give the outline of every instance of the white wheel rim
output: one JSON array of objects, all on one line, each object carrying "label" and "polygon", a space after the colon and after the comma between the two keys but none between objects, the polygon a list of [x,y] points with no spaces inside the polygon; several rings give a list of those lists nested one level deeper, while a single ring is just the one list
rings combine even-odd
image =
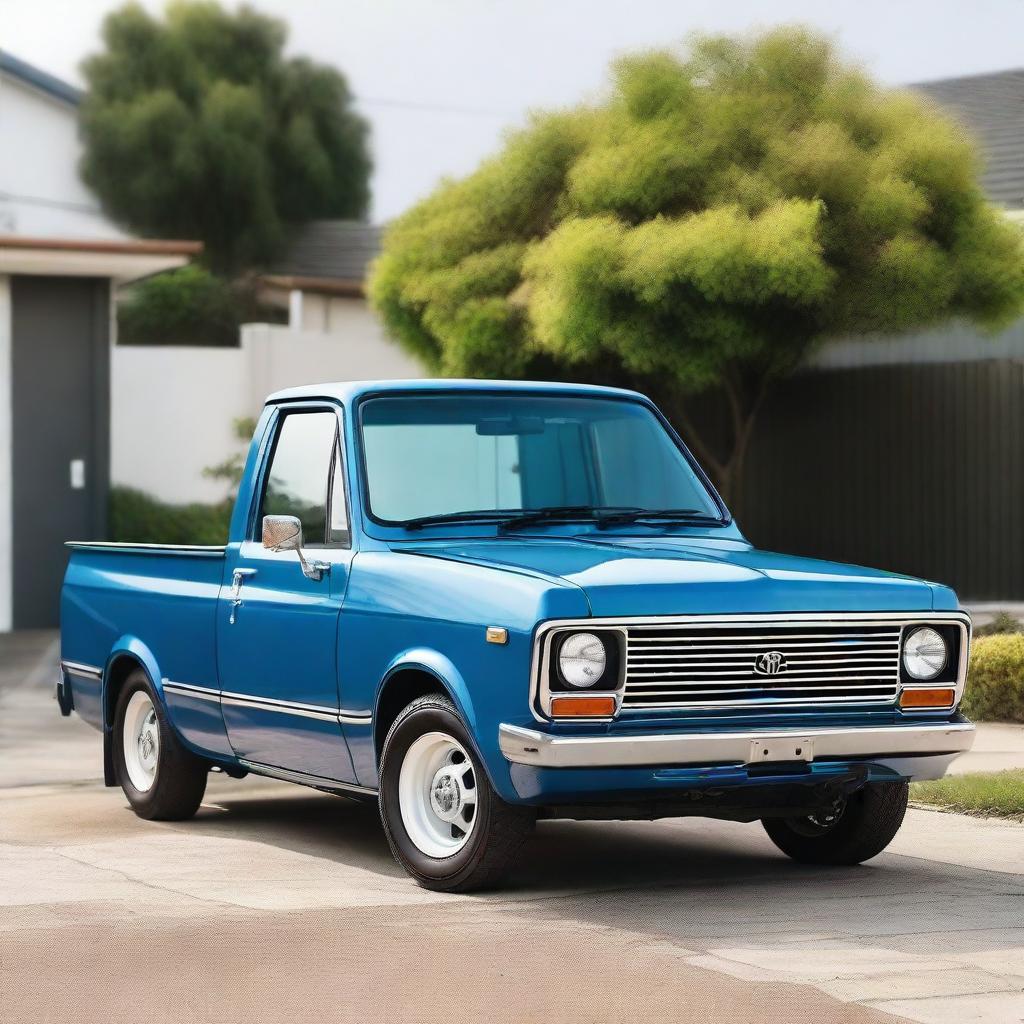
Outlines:
[{"label": "white wheel rim", "polygon": [[459,852],[467,843],[476,824],[478,787],[475,767],[465,748],[449,734],[431,731],[416,739],[405,754],[400,772],[398,789],[401,817],[409,838],[422,853],[435,858],[449,857]]},{"label": "white wheel rim", "polygon": [[154,784],[159,758],[159,726],[154,705],[148,694],[141,690],[135,692],[130,699],[125,712],[122,735],[124,760],[129,779],[135,789],[146,793]]}]

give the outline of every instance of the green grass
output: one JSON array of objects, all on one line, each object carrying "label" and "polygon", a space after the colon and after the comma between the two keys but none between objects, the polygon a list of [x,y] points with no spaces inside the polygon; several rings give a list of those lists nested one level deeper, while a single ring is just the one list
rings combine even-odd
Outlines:
[{"label": "green grass", "polygon": [[1008,770],[995,773],[981,773],[947,777],[938,781],[915,783],[910,786],[910,796],[913,801],[957,812],[981,816],[993,816],[1024,821],[1024,770]]}]

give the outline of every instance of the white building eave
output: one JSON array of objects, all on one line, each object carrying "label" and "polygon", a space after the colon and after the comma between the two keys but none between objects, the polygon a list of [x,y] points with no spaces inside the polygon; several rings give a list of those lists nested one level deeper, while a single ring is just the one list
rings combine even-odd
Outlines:
[{"label": "white building eave", "polygon": [[25,274],[29,275],[103,277],[121,283],[183,266],[201,251],[201,245],[195,242],[139,241],[88,241],[57,239],[34,239],[15,236],[10,237],[0,236],[0,275]]}]

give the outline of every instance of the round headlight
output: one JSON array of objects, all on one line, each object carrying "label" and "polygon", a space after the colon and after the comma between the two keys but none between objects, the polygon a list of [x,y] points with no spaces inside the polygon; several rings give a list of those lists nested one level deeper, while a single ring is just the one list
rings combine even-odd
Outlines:
[{"label": "round headlight", "polygon": [[943,638],[935,629],[928,627],[921,627],[912,631],[905,640],[903,652],[903,665],[909,675],[915,679],[930,680],[937,676],[945,666],[947,661],[947,645]]},{"label": "round headlight", "polygon": [[596,684],[604,674],[607,662],[607,656],[603,642],[592,633],[576,633],[569,636],[562,644],[559,651],[559,670],[564,681],[569,685],[576,688],[587,688]]}]

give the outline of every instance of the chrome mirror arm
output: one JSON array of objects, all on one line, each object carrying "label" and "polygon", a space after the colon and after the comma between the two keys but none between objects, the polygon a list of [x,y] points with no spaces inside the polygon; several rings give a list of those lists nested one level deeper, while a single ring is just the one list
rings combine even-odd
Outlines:
[{"label": "chrome mirror arm", "polygon": [[295,549],[299,559],[302,572],[306,578],[317,582],[321,581],[325,573],[329,572],[331,567],[329,562],[314,559],[310,560],[305,557],[300,546]]}]

